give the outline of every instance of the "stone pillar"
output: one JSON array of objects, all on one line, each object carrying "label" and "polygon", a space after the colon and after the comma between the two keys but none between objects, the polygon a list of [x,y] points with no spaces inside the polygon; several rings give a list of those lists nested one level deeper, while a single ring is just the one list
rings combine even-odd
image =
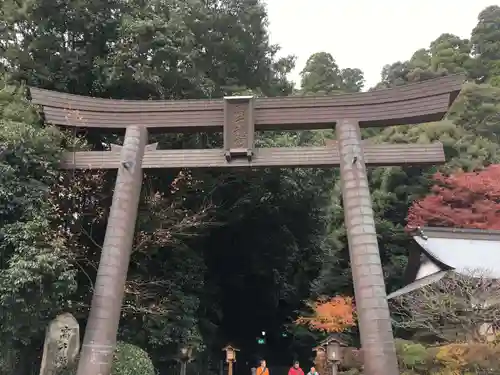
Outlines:
[{"label": "stone pillar", "polygon": [[338,121],[336,128],[340,157],[341,181],[344,211],[355,294],[355,298],[364,360],[364,375],[395,375],[399,373],[389,310],[386,295],[385,285],[378,246],[370,194],[358,121],[346,119]]},{"label": "stone pillar", "polygon": [[122,305],[129,262],[133,241],[143,177],[142,168],[142,162],[147,141],[147,131],[145,127],[131,126],[126,129],[124,144],[121,150],[120,163],[101,256],[90,312],[85,332],[77,375],[109,375],[111,369]]},{"label": "stone pillar", "polygon": [[80,349],[80,335],[79,324],[72,314],[68,313],[64,313],[59,315],[51,321],[47,329],[45,339],[42,359],[40,371],[40,375],[54,375],[60,373],[63,368],[73,365]]}]

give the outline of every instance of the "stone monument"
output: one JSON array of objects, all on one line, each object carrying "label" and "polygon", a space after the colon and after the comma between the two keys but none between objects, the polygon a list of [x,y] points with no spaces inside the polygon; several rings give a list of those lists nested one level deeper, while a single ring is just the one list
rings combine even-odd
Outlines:
[{"label": "stone monument", "polygon": [[79,324],[71,313],[64,313],[57,316],[48,326],[45,339],[41,366],[40,375],[55,375],[66,367],[74,363],[78,355],[80,348],[80,343]]}]

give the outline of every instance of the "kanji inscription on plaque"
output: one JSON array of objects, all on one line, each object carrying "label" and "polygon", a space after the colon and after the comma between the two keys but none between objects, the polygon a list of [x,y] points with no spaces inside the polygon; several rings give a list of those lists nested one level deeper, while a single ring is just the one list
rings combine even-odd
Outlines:
[{"label": "kanji inscription on plaque", "polygon": [[235,157],[247,157],[250,161],[253,154],[254,128],[254,98],[251,96],[240,96],[238,97],[228,97],[224,98],[224,147],[226,159],[229,161]]}]

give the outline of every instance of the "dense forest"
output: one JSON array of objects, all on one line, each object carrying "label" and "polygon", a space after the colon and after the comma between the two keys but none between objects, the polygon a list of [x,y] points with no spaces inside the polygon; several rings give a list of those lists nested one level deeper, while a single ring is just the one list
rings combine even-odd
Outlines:
[{"label": "dense forest", "polygon": [[[0,65],[3,79],[0,94],[0,374],[27,375],[38,371],[46,324],[60,312],[71,312],[85,328],[116,172],[60,171],[58,165],[62,151],[86,148],[105,149],[119,137],[85,132],[83,123],[70,133],[47,125],[25,97],[25,85],[89,96],[124,99],[155,99],[216,98],[250,92],[258,96],[325,95],[383,89],[454,73],[465,73],[468,83],[443,122],[364,130],[364,136],[374,142],[409,143],[443,142],[448,163],[440,167],[370,168],[370,182],[380,249],[388,292],[401,288],[411,239],[405,231],[410,205],[431,193],[437,173],[472,172],[500,162],[500,6],[491,6],[481,12],[468,40],[444,33],[403,61],[388,62],[376,87],[364,88],[363,72],[355,67],[338,67],[334,56],[324,51],[311,55],[301,73],[301,82],[293,83],[287,78],[295,65],[295,56],[279,57],[280,46],[270,44],[266,8],[260,0],[126,0],[2,0],[0,4]],[[336,170],[308,169],[277,169],[241,172],[148,170],[145,179],[119,334],[120,340],[140,346],[149,354],[159,374],[168,374],[183,344],[196,346],[196,358],[189,371],[206,374],[217,371],[223,348],[229,341],[241,349],[238,367],[264,356],[274,365],[287,365],[296,357],[306,362],[313,354],[310,350],[323,335],[293,322],[307,311],[307,303],[322,296],[353,295],[342,205]],[[334,131],[268,132],[257,135],[258,147],[322,144],[335,136]],[[150,136],[160,149],[221,147],[221,134],[168,135]],[[357,346],[355,326],[345,334]],[[447,221],[448,225],[467,226],[471,221]],[[262,344],[255,339],[265,330],[266,343]],[[498,206],[498,187],[490,200]]]}]

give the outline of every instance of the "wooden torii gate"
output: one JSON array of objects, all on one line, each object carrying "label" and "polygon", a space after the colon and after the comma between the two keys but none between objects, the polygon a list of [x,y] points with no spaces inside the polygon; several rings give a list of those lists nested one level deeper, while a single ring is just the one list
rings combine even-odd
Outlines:
[{"label": "wooden torii gate", "polygon": [[[445,159],[442,144],[392,144],[372,145],[362,142],[359,128],[421,123],[441,120],[460,91],[464,78],[454,75],[405,86],[377,91],[324,97],[284,97],[276,98],[232,97],[216,100],[143,101],[98,99],[30,88],[32,103],[42,105],[45,122],[60,126],[73,126],[121,131],[126,128],[123,146],[102,152],[94,151],[70,153],[64,158],[62,169],[118,169],[116,183],[77,375],[109,375],[121,310],[143,176],[142,168],[220,168],[263,167],[340,167],[343,201],[365,369],[367,375],[398,375],[397,361],[367,177],[366,166],[388,166],[443,163]],[[297,130],[330,129],[334,127],[337,133],[337,143],[322,147],[254,148],[254,130]],[[164,132],[224,131],[224,149],[157,150],[156,144],[147,146],[148,130],[160,130]]]}]

